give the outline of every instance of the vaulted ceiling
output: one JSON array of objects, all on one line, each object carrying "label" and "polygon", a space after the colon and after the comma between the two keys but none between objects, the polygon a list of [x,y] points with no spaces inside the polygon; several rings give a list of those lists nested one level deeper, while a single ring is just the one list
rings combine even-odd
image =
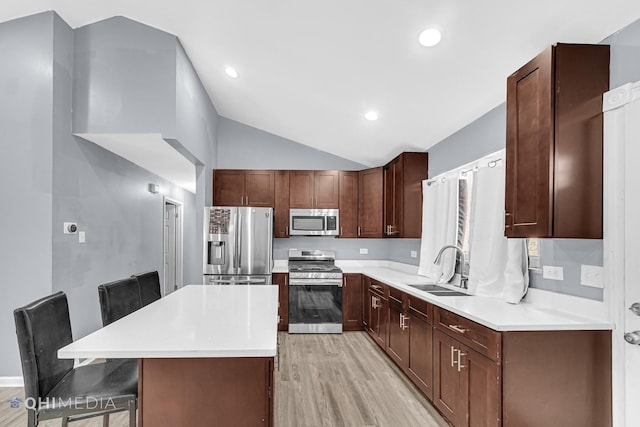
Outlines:
[{"label": "vaulted ceiling", "polygon": [[[425,150],[505,100],[505,77],[547,46],[556,42],[596,43],[640,17],[640,0],[540,0],[536,1],[508,0],[469,1],[453,0],[326,0],[322,1],[288,0],[4,0],[0,8],[0,22],[47,10],[54,10],[74,28],[114,16],[121,15],[176,35],[182,42],[220,115],[363,164],[379,165],[403,150]],[[442,42],[429,49],[418,44],[418,34],[430,26],[441,30]],[[223,70],[230,64],[240,73],[237,79],[230,79]],[[367,121],[363,115],[370,110],[377,111],[378,121]]]}]

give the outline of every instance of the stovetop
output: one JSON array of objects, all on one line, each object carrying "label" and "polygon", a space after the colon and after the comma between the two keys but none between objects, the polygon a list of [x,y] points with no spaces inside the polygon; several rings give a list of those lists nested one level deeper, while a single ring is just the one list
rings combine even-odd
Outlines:
[{"label": "stovetop", "polygon": [[342,279],[342,271],[339,267],[335,266],[335,252],[331,251],[325,251],[313,250],[311,251],[289,250],[289,272],[290,278],[328,279],[326,278],[337,279]]}]

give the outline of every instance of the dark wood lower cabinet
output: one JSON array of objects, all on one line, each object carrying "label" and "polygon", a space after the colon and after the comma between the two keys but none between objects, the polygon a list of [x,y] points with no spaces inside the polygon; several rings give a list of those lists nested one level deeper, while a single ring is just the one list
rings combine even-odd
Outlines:
[{"label": "dark wood lower cabinet", "polygon": [[419,299],[362,275],[364,317],[363,326],[373,339],[425,395],[454,427],[520,427],[525,426],[566,427],[608,427],[612,426],[611,393],[611,331],[521,331],[499,332]]},{"label": "dark wood lower cabinet", "polygon": [[278,331],[288,331],[288,319],[289,307],[288,300],[289,296],[288,287],[288,273],[272,273],[272,284],[279,286],[279,297],[278,316],[279,320],[278,325]]},{"label": "dark wood lower cabinet", "polygon": [[139,426],[158,427],[225,426],[251,427],[273,425],[273,357],[269,358],[205,358],[171,359],[141,359],[139,367]]},{"label": "dark wood lower cabinet", "polygon": [[406,315],[402,306],[390,298],[388,302],[388,330],[387,353],[390,358],[395,361],[402,370],[406,371],[409,355],[409,339],[408,322],[409,316]]},{"label": "dark wood lower cabinet", "polygon": [[343,276],[343,286],[342,290],[343,296],[342,302],[343,310],[343,331],[355,331],[362,330],[363,319],[362,292],[362,283],[361,274],[349,273],[345,273]]},{"label": "dark wood lower cabinet", "polygon": [[368,291],[369,298],[368,309],[368,323],[367,328],[369,334],[379,346],[386,351],[387,345],[388,307],[388,303],[387,299],[384,295],[384,293],[380,294],[372,289],[375,286],[383,287],[373,281]]},{"label": "dark wood lower cabinet", "polygon": [[410,310],[408,318],[408,340],[409,348],[406,371],[407,375],[414,383],[429,399],[433,399],[433,327],[421,316],[416,314]]}]

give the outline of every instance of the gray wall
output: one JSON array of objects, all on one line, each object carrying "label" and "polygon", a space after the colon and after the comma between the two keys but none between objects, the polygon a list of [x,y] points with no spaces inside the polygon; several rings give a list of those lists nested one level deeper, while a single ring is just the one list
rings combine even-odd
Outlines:
[{"label": "gray wall", "polygon": [[221,117],[219,121],[218,138],[217,167],[227,169],[283,169],[316,170],[331,169],[344,170],[359,170],[368,168],[363,165],[334,155],[257,129],[226,118]]},{"label": "gray wall", "polygon": [[165,136],[176,135],[176,59],[175,36],[122,17],[115,17],[75,29],[75,81],[73,99],[73,133],[137,133],[158,132]]},{"label": "gray wall", "polygon": [[[50,12],[0,24],[0,53],[7,62],[0,71],[0,130],[2,161],[0,194],[12,204],[1,221],[0,257],[3,270],[0,336],[3,350],[0,354],[0,376],[16,376],[21,374],[12,315],[13,309],[57,290],[63,290],[68,295],[74,337],[79,338],[101,326],[97,293],[98,284],[147,270],[162,270],[163,196],[147,193],[148,182],[160,184],[165,195],[184,204],[184,282],[201,281],[201,207],[211,203],[211,175],[217,143],[217,113],[183,49],[175,37],[123,18],[115,18],[73,31],[56,13]],[[197,194],[192,194],[101,148],[72,134],[73,113],[78,121],[77,132],[158,132],[197,166]],[[78,236],[63,235],[61,224],[66,221],[78,222],[80,231],[86,231],[86,243],[78,243]]]},{"label": "gray wall", "polygon": [[0,169],[0,197],[6,204],[0,223],[0,268],[2,275],[0,287],[0,376],[21,376],[21,370],[12,310],[31,301],[49,294],[52,288],[52,249],[51,245],[52,227],[51,221],[52,205],[52,121],[53,85],[51,69],[53,54],[53,13],[43,13],[0,24],[0,55],[2,62],[0,69],[0,158],[2,162]]}]

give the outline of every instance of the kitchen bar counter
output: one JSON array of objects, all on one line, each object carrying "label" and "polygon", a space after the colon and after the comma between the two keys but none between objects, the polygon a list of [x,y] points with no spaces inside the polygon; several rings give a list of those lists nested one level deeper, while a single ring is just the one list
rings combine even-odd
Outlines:
[{"label": "kitchen bar counter", "polygon": [[273,426],[273,373],[277,344],[278,287],[274,286],[213,286],[191,285],[183,288],[59,350],[59,358],[139,358],[138,379],[138,426],[158,426],[189,427],[198,425]]},{"label": "kitchen bar counter", "polygon": [[278,291],[276,286],[211,286],[189,285],[103,328],[60,349],[57,355],[61,358],[208,358],[231,357],[272,357],[276,355]]}]

